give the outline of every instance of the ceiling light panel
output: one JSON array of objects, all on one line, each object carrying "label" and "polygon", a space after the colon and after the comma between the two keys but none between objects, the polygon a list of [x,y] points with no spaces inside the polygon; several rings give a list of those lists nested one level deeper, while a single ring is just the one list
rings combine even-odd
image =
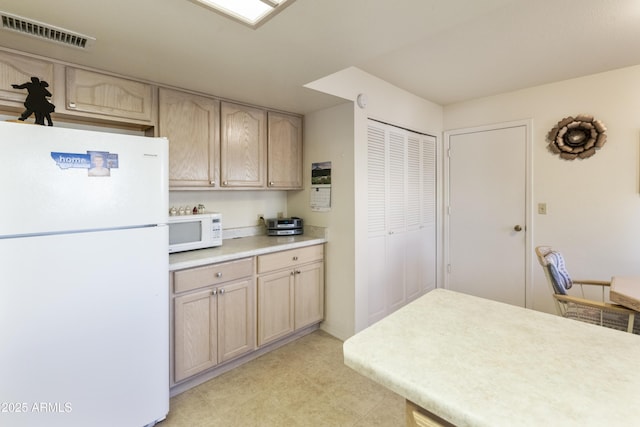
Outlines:
[{"label": "ceiling light panel", "polygon": [[226,16],[255,28],[276,14],[286,6],[295,0],[190,0]]}]

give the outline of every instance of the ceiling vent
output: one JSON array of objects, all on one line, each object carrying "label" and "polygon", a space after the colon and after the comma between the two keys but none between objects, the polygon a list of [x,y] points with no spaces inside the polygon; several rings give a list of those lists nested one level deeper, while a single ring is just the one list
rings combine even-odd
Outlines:
[{"label": "ceiling vent", "polygon": [[9,30],[32,36],[41,39],[64,45],[82,49],[86,49],[92,46],[96,39],[92,37],[80,34],[72,31],[46,24],[37,21],[0,11],[2,23],[2,29]]}]

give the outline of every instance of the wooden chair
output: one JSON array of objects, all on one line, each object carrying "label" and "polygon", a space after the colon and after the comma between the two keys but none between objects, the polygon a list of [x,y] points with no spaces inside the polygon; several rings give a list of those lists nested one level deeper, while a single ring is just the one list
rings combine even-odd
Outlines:
[{"label": "wooden chair", "polygon": [[[564,259],[561,253],[553,250],[550,246],[538,246],[535,250],[539,262],[543,268],[552,292],[558,314],[564,317],[632,333],[640,334],[640,315],[637,320],[635,311],[619,305],[607,302],[605,290],[610,286],[610,282],[595,280],[572,280],[566,269]],[[585,295],[586,288],[599,289],[600,300],[589,299]],[[579,287],[579,296],[575,296],[576,290],[573,285]],[[573,292],[569,292],[573,287]]]}]

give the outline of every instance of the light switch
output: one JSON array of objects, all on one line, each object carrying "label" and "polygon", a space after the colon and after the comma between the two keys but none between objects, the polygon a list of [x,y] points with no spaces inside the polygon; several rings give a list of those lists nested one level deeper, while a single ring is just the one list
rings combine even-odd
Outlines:
[{"label": "light switch", "polygon": [[545,215],[547,214],[547,207],[546,203],[538,203],[538,214]]}]

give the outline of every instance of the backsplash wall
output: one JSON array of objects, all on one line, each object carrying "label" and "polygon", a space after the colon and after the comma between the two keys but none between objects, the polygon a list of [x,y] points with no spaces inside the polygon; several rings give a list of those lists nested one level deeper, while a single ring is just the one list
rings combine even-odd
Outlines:
[{"label": "backsplash wall", "polygon": [[267,218],[275,218],[280,211],[284,216],[288,216],[287,207],[287,191],[260,191],[242,190],[240,191],[170,191],[169,197],[170,207],[188,206],[192,208],[200,204],[204,205],[206,211],[222,213],[222,219],[223,229],[246,227],[252,227],[258,225],[258,214],[262,214]]}]

